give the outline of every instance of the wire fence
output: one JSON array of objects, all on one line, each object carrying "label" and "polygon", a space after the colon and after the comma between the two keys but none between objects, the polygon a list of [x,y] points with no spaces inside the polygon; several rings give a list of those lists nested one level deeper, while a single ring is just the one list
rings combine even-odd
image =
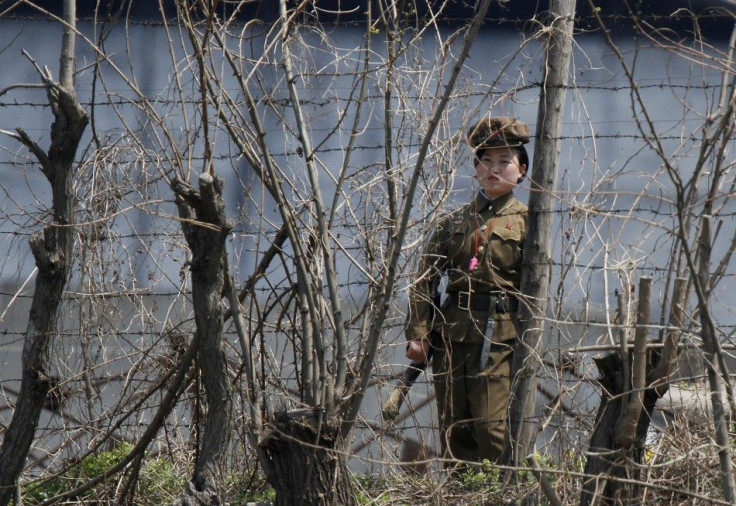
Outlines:
[{"label": "wire fence", "polygon": [[[616,318],[615,291],[629,289],[640,276],[654,277],[657,303],[651,318],[650,349],[658,349],[666,323],[669,284],[674,272],[691,276],[678,241],[693,244],[707,204],[711,204],[715,226],[711,304],[724,354],[733,356],[736,317],[730,295],[736,287],[736,269],[731,259],[736,231],[736,185],[732,161],[701,174],[701,183],[691,185],[696,196],[683,205],[664,161],[651,154],[659,141],[684,180],[696,171],[709,132],[703,122],[715,109],[710,100],[722,90],[721,69],[672,66],[664,75],[651,58],[635,86],[591,56],[599,47],[591,46],[577,56],[577,63],[592,59],[566,89],[571,97],[561,138],[563,153],[553,241],[551,302],[540,366],[539,407],[534,417],[540,426],[540,446],[559,456],[584,451],[600,396],[593,356],[620,348],[611,338],[624,328]],[[80,456],[106,433],[133,442],[161,402],[157,390],[162,374],[175,364],[192,332],[188,258],[168,187],[132,162],[95,162],[89,155],[96,150],[93,142],[78,155],[80,167],[108,170],[127,180],[105,209],[104,189],[114,178],[78,182],[79,234],[75,273],[65,294],[64,313],[54,339],[53,371],[57,380],[44,412],[31,466],[37,474]],[[17,396],[26,319],[32,291],[32,267],[26,240],[49,220],[45,191],[35,180],[41,177],[38,165],[7,136],[0,143],[3,201],[0,211],[0,364],[0,424],[6,424]],[[430,374],[421,377],[411,395],[401,426],[403,436],[380,424],[379,407],[403,365],[403,332],[407,288],[415,273],[415,260],[431,222],[433,182],[426,182],[426,199],[415,217],[411,246],[404,251],[403,271],[382,344],[355,444],[357,467],[370,468],[374,462],[395,463],[398,444],[410,438],[436,450],[438,446]],[[299,388],[297,359],[288,352],[298,339],[289,263],[294,253],[285,245],[280,263],[252,288],[248,318],[264,368],[263,384],[273,380],[274,404]],[[273,201],[263,197],[253,170],[231,145],[212,155],[231,192],[228,209],[235,221],[228,246],[239,288],[254,274],[256,264],[278,228]],[[360,316],[370,307],[365,295],[375,283],[369,277],[380,269],[360,269],[367,260],[366,248],[381,243],[368,233],[384,201],[375,198],[375,213],[366,212],[365,222],[351,223],[349,209],[335,219],[333,248],[341,267],[340,285],[348,315],[346,328],[357,344],[366,327]],[[153,85],[144,90],[152,99],[118,96],[124,89],[109,88],[110,95],[81,100],[84,109],[94,109],[107,140],[125,137],[126,127],[114,124],[107,115],[124,110],[120,117],[136,117],[144,105],[164,110],[197,106],[197,96],[165,99],[167,88]],[[201,416],[201,392],[195,381],[187,387],[156,451],[181,453],[193,436],[194,417]],[[696,397],[707,396],[696,305],[691,303],[680,347],[682,381],[693,387]],[[26,126],[24,118],[48,114],[49,105],[42,97],[24,94],[19,98],[0,95],[1,129],[9,131],[15,125],[41,139],[49,129],[41,120]],[[356,157],[354,172],[357,189],[386,152],[382,123],[373,121],[362,130],[366,140],[351,148]],[[284,126],[269,124],[263,134],[275,141],[272,157],[294,164],[294,195],[300,196],[302,151],[286,138]],[[328,99],[316,94],[299,102],[316,117],[355,104],[350,87],[340,84]],[[238,339],[231,327],[225,334],[233,384],[240,393],[245,389]],[[652,129],[640,128],[638,110],[611,111],[630,102],[634,90],[651,97]],[[524,91],[532,97],[543,83],[531,78],[519,86],[498,86],[491,95],[503,97]],[[457,201],[465,201],[472,176],[459,170],[448,181],[459,186]],[[536,98],[522,99],[510,108],[534,121]],[[319,157],[345,157],[345,144],[327,143],[319,148]],[[400,154],[412,154],[422,144],[419,134],[401,139]],[[34,16],[4,17],[9,26],[47,25]],[[474,90],[457,96],[472,103],[487,100],[490,92]],[[722,170],[723,180],[715,193],[705,191],[714,171]],[[495,21],[521,31],[529,20],[501,19]],[[84,81],[77,92],[81,98],[100,93]],[[187,158],[192,167],[201,167],[206,157],[195,151]],[[132,26],[161,29],[162,23],[132,19]],[[367,103],[381,103],[385,96],[374,89],[364,97]],[[333,126],[316,123],[312,133],[327,136]],[[421,94],[406,93],[406,103],[421,102]],[[295,104],[281,97],[276,105],[284,111]],[[616,24],[629,19],[615,15],[605,19]],[[319,76],[333,80],[342,74],[326,72]],[[645,20],[654,24],[667,19],[651,16]],[[713,12],[711,20],[732,19]],[[725,154],[733,150],[733,140],[727,140]]]}]

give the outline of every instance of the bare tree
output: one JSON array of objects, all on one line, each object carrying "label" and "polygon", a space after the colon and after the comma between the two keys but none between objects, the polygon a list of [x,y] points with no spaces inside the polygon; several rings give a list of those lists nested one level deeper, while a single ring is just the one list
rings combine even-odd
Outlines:
[{"label": "bare tree", "polygon": [[[666,340],[662,333],[659,340],[665,344],[663,351],[654,360],[647,357],[646,338],[649,321],[649,301],[651,280],[643,278],[639,293],[639,307],[633,351],[633,360],[629,359],[631,344],[624,333],[620,342],[621,354],[605,356],[597,361],[602,374],[602,400],[590,446],[591,454],[586,465],[587,478],[581,498],[581,504],[603,501],[611,503],[641,500],[641,487],[628,488],[616,478],[639,478],[647,432],[656,400],[667,391],[670,372],[674,371],[678,330],[684,323],[682,316],[691,289],[696,295],[695,313],[700,319],[700,333],[704,362],[707,366],[714,428],[721,473],[723,498],[730,504],[734,499],[734,482],[728,433],[729,427],[723,395],[734,411],[733,391],[727,365],[710,306],[711,287],[720,280],[721,271],[711,272],[713,240],[711,226],[712,215],[729,200],[729,192],[722,193],[725,177],[733,168],[725,154],[733,138],[734,79],[731,67],[734,35],[728,52],[716,61],[722,66],[723,78],[719,97],[705,114],[705,121],[698,129],[701,140],[692,171],[689,175],[674,162],[675,156],[668,148],[663,134],[656,128],[654,119],[636,81],[634,64],[629,62],[611,36],[594,3],[589,2],[597,21],[631,85],[631,101],[637,128],[651,151],[655,154],[675,191],[677,225],[673,234],[673,266],[669,276],[683,276],[674,282],[670,327]],[[632,13],[636,28],[653,43],[678,53],[679,57],[687,58],[693,50],[638,22]],[[732,240],[719,264],[727,265],[734,249]],[[620,305],[619,316],[626,327],[627,307]],[[707,182],[704,198],[699,188]],[[705,53],[698,53],[701,58],[708,59]],[[683,149],[686,140],[675,149]]]},{"label": "bare tree", "polygon": [[[294,267],[282,265],[288,277],[294,276],[287,300],[293,301],[294,319],[277,324],[290,334],[292,366],[299,380],[297,398],[282,397],[283,406],[269,406],[265,378],[257,376],[258,368],[247,362],[244,368],[250,401],[265,411],[251,419],[249,431],[258,444],[259,460],[268,478],[277,490],[278,504],[354,503],[344,451],[358,419],[359,410],[369,382],[399,272],[398,268],[418,186],[428,152],[452,94],[464,62],[490,2],[483,2],[471,24],[459,34],[464,38],[458,57],[447,60],[453,64],[438,100],[427,108],[431,117],[424,129],[415,165],[399,170],[393,162],[394,152],[388,143],[382,169],[368,185],[369,194],[380,192],[388,199],[388,216],[379,218],[377,235],[350,215],[359,210],[345,187],[358,182],[349,160],[363,120],[361,109],[370,78],[368,48],[363,49],[366,56],[353,87],[355,96],[338,118],[338,128],[317,140],[302,93],[308,73],[296,66],[309,58],[308,34],[296,23],[300,16],[309,14],[307,2],[291,9],[282,0],[278,24],[269,43],[280,49],[279,64],[283,69],[285,105],[274,102],[262,108],[253,92],[261,86],[256,67],[271,63],[259,58],[253,67],[237,45],[230,49],[230,19],[217,19],[218,27],[212,31],[213,47],[194,46],[200,74],[207,82],[208,99],[230,141],[250,166],[275,203],[289,245],[288,254]],[[367,297],[359,315],[362,329],[353,334],[348,325],[347,299],[339,286],[339,264],[346,261],[368,278]],[[267,140],[263,114],[270,109],[281,119],[286,142],[293,143],[304,178],[288,164],[278,163]],[[350,144],[340,167],[334,171],[320,155],[320,146],[332,143],[333,134],[341,132],[351,107],[352,123],[345,128]],[[344,226],[357,228],[357,236],[373,257],[366,265],[350,257],[351,246],[336,232]],[[386,4],[377,20],[369,19],[368,29],[384,24],[394,45],[399,41],[393,34],[399,27],[398,3]],[[218,75],[221,71],[203,56],[217,47],[238,85],[239,100]],[[186,17],[193,7],[182,1],[178,5],[191,41],[210,28]],[[246,317],[239,327],[244,356],[250,362],[253,339],[253,317]],[[390,116],[394,83],[390,72],[385,86],[386,116]],[[403,172],[405,189],[400,197],[397,193],[397,181]],[[386,124],[386,138],[392,138],[393,123]],[[333,196],[326,198],[323,188],[329,188]],[[269,358],[264,353],[257,360],[262,363]],[[240,315],[242,310],[232,306],[233,314]],[[376,244],[383,244],[383,251],[374,250]],[[266,59],[277,56],[268,49]],[[291,302],[282,308],[291,312]]]},{"label": "bare tree", "polygon": [[[75,231],[74,198],[72,191],[72,177],[77,149],[88,122],[88,115],[78,102],[74,87],[76,27],[75,0],[65,0],[59,74],[58,82],[54,79],[50,71],[36,66],[54,116],[51,128],[51,143],[46,151],[19,126],[15,132],[2,132],[18,140],[37,158],[41,170],[52,187],[52,204],[49,220],[42,231],[34,233],[29,242],[36,263],[37,273],[32,306],[30,310],[23,349],[23,371],[21,387],[10,424],[4,435],[0,455],[0,504],[7,505],[14,496],[14,488],[25,464],[42,408],[51,387],[49,368],[50,346],[54,335],[63,294],[70,272]],[[0,90],[1,96],[9,90]]]},{"label": "bare tree", "polygon": [[177,196],[177,203],[185,237],[192,251],[191,269],[192,273],[192,300],[196,325],[195,340],[198,352],[198,365],[201,370],[207,401],[207,409],[201,449],[196,462],[192,489],[188,491],[184,504],[224,504],[223,487],[226,475],[224,459],[228,445],[232,416],[232,403],[229,378],[222,335],[224,321],[221,300],[226,280],[225,240],[231,227],[225,215],[225,208],[222,198],[222,179],[216,179],[209,171],[199,175],[199,189],[196,190],[181,180],[174,180],[171,185]]},{"label": "bare tree", "polygon": [[[113,153],[132,165],[142,181],[127,198],[152,217],[167,214],[149,204],[166,185],[176,194],[177,212],[191,256],[191,300],[185,275],[177,299],[190,305],[195,318],[192,343],[175,342],[173,328],[185,328],[166,315],[159,335],[177,345],[163,354],[173,362],[147,389],[120,400],[118,418],[96,438],[85,456],[100,450],[102,444],[117,435],[121,424],[164,387],[164,401],[151,408],[154,421],[138,438],[132,451],[109,471],[127,470],[119,488],[132,495],[152,438],[181,396],[193,396],[194,479],[182,499],[182,503],[222,501],[224,452],[231,429],[232,385],[243,385],[247,407],[244,434],[252,443],[265,474],[278,490],[278,503],[354,503],[345,453],[373,374],[374,364],[406,261],[402,253],[417,215],[414,210],[418,192],[432,196],[424,205],[436,211],[448,194],[447,179],[426,178],[428,166],[442,167],[462,145],[455,136],[447,136],[451,99],[456,96],[466,58],[491,1],[483,2],[469,24],[451,36],[439,35],[442,48],[421,87],[400,78],[400,61],[414,66],[412,52],[420,50],[416,42],[436,25],[419,18],[409,41],[398,37],[407,20],[402,4],[387,3],[365,24],[364,45],[341,54],[334,42],[326,46],[327,66],[344,73],[341,61],[355,61],[358,69],[345,106],[337,108],[336,124],[323,135],[316,135],[313,107],[323,107],[311,92],[320,85],[306,82],[310,78],[327,84],[322,94],[338,93],[336,77],[315,67],[310,52],[325,50],[310,37],[329,37],[318,25],[301,25],[301,17],[320,15],[309,1],[290,8],[282,1],[278,24],[255,35],[244,36],[235,10],[227,4],[176,1],[179,25],[163,27],[168,31],[172,66],[187,62],[172,82],[171,93],[178,95],[183,131],[170,127],[171,112],[145,94],[135,73],[128,73],[105,50],[107,31],[101,31],[98,41],[86,40],[100,61],[95,76],[103,90],[111,80],[123,81],[144,120],[142,129],[131,123],[124,107],[113,105],[124,129],[125,152]],[[242,289],[236,290],[227,266],[226,241],[231,225],[224,214],[224,188],[220,182],[222,153],[234,153],[234,160],[243,160],[264,192],[245,190],[245,196],[261,208],[253,221],[258,242],[273,241]],[[384,117],[395,117],[395,110],[411,110],[410,101],[420,100],[412,121],[389,122],[382,137],[399,143],[395,149],[387,144],[384,161],[356,168],[350,161],[368,117],[363,108],[374,80],[383,86]],[[370,44],[382,26],[393,45],[387,78],[373,75]],[[232,320],[241,355],[233,355],[223,337],[225,320]],[[281,152],[275,154],[266,123],[275,121],[283,138]],[[73,497],[86,493],[101,480],[94,479],[57,497]],[[341,272],[346,268],[361,278],[359,296]],[[348,139],[348,148],[336,167],[328,158],[331,150],[343,153],[342,135]],[[156,356],[157,338],[145,356]],[[106,149],[103,137],[97,136],[99,151]],[[272,205],[278,210],[272,216],[263,209]],[[199,171],[199,189],[191,182]],[[156,314],[144,315],[155,326]],[[135,368],[150,367],[144,358]],[[263,44],[254,52],[247,44]],[[407,151],[419,153],[411,162]]]},{"label": "bare tree", "polygon": [[[641,500],[641,489],[637,484],[646,449],[646,440],[656,403],[667,391],[670,374],[676,366],[677,344],[683,324],[686,290],[685,280],[681,278],[675,282],[670,315],[669,330],[661,352],[657,357],[646,349],[651,321],[651,278],[640,278],[636,318],[629,314],[628,294],[622,297],[619,306],[620,325],[622,330],[621,348],[618,353],[612,353],[594,359],[600,372],[601,403],[598,409],[595,428],[591,436],[585,470],[586,478],[581,491],[581,504],[590,504],[594,500],[636,502]],[[628,330],[636,328],[634,339],[630,339]]]},{"label": "bare tree", "polygon": [[[681,442],[664,430],[664,452],[649,439],[656,404],[674,381],[682,348],[704,349],[718,425],[689,431],[688,436],[718,439],[719,476],[727,469],[730,447],[724,442],[729,398],[719,406],[716,391],[729,391],[730,315],[722,303],[732,286],[734,244],[727,218],[734,188],[731,157],[732,56],[702,42],[671,41],[633,16],[640,35],[634,46],[606,31],[607,54],[585,54],[587,35],[572,45],[572,64],[550,64],[548,44],[572,27],[572,16],[536,16],[514,25],[515,40],[489,60],[484,49],[467,58],[480,30],[498,46],[509,34],[505,6],[498,22],[487,15],[490,2],[480,2],[446,25],[442,15],[459,16],[453,3],[370,1],[361,13],[325,11],[321,2],[280,2],[270,22],[243,16],[253,2],[159,1],[160,20],[127,20],[122,3],[102,2],[75,35],[88,64],[77,76],[77,90],[91,116],[91,142],[74,155],[73,216],[54,232],[73,230],[71,253],[48,373],[55,378],[30,450],[17,472],[25,501],[51,504],[66,501],[150,504],[235,502],[262,485],[262,472],[278,492],[277,503],[355,503],[349,465],[362,459],[391,473],[401,456],[396,442],[419,448],[417,465],[434,478],[395,492],[407,503],[418,493],[439,503],[465,494],[462,476],[437,486],[443,463],[434,460],[431,418],[412,410],[431,405],[431,396],[418,398],[430,382],[419,380],[393,427],[365,407],[383,395],[403,352],[404,291],[414,277],[415,256],[441,214],[466,198],[468,154],[463,132],[488,110],[520,115],[537,129],[532,186],[543,205],[531,210],[549,222],[550,251],[536,232],[530,234],[542,257],[526,256],[536,288],[530,291],[529,326],[524,335],[517,401],[526,404],[512,433],[518,446],[514,465],[531,467],[537,482],[526,481],[526,473],[498,494],[513,500],[540,486],[552,504],[602,500],[606,494],[650,500],[695,501],[728,495],[729,485],[682,487],[670,475],[715,476],[691,444],[677,460],[668,456]],[[683,112],[664,128],[635,64],[651,49],[692,66],[670,71],[689,80],[686,87],[657,80],[658,98],[670,93]],[[725,80],[708,112],[689,105],[701,89],[693,76],[705,68],[719,68]],[[613,350],[621,390],[598,390],[590,354]],[[0,153],[19,165],[43,164],[42,151],[16,131],[2,138],[25,149]],[[640,278],[651,279],[651,312],[672,313],[635,319],[631,308],[643,292],[628,290]],[[170,467],[170,488],[151,493],[147,472],[160,455]],[[10,377],[0,377],[0,415],[23,412]],[[3,210],[3,226],[45,216],[21,205],[16,214]],[[0,317],[25,302],[19,281]],[[84,475],[89,463],[115,454],[99,475]],[[615,440],[600,444],[608,420],[619,429]],[[595,458],[598,447],[622,457],[617,461]],[[600,24],[624,18],[601,9]],[[0,426],[3,445],[11,445],[10,430]],[[569,95],[558,112],[554,93]],[[648,258],[668,250],[668,263]],[[615,290],[621,299],[618,310],[608,299]],[[625,118],[609,119],[611,103]],[[533,412],[535,393],[547,400]],[[595,423],[595,408],[609,407]]]}]

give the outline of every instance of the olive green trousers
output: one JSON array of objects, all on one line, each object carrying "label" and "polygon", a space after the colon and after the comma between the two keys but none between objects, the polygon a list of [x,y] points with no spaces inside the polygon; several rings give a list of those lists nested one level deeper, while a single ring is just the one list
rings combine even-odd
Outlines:
[{"label": "olive green trousers", "polygon": [[445,342],[435,344],[433,356],[433,380],[439,417],[441,444],[444,458],[481,463],[485,458],[494,463],[499,460],[503,452],[511,378],[512,348],[513,341],[492,343],[488,365],[482,371],[480,365],[481,343]]}]

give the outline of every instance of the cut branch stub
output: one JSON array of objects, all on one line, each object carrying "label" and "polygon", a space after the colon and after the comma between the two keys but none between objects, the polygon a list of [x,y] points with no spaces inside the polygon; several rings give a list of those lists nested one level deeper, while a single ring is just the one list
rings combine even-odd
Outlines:
[{"label": "cut branch stub", "polygon": [[639,284],[639,299],[637,309],[637,318],[634,345],[633,362],[631,367],[632,375],[630,392],[624,392],[624,404],[619,414],[619,423],[617,423],[614,441],[619,448],[626,448],[633,442],[636,435],[637,426],[643,407],[644,393],[646,385],[647,353],[647,338],[651,307],[651,287],[652,279],[648,277],[641,277]]}]

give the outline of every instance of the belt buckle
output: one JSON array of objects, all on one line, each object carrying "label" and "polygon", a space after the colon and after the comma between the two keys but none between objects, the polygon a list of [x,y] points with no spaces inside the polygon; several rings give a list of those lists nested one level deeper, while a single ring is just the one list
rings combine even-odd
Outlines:
[{"label": "belt buckle", "polygon": [[[471,293],[473,292],[469,291],[458,291],[458,308],[462,310],[469,311],[470,311]],[[466,303],[464,307],[462,304],[462,299],[464,295],[466,298]]]}]

